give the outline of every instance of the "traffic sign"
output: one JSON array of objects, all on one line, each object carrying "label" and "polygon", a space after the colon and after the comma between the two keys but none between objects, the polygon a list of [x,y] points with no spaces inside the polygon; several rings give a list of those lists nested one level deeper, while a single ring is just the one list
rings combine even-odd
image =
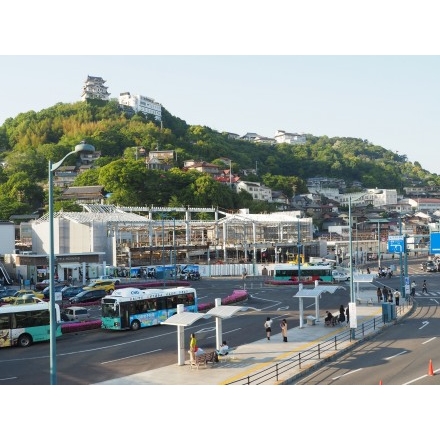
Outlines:
[{"label": "traffic sign", "polygon": [[430,235],[430,254],[436,254],[440,253],[440,232],[431,232]]},{"label": "traffic sign", "polygon": [[405,244],[405,238],[402,234],[398,236],[389,236],[388,239],[388,252],[391,253],[400,253],[404,252]]}]

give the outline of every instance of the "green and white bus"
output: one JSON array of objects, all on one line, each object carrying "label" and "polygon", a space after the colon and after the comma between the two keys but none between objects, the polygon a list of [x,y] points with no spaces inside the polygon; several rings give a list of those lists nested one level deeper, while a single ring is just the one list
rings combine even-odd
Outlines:
[{"label": "green and white bus", "polygon": [[179,287],[164,289],[140,289],[132,287],[115,289],[112,294],[106,296],[101,300],[102,310],[102,328],[113,330],[124,330],[126,329],[137,330],[144,327],[148,327],[158,325],[173,315],[177,313],[177,305],[184,304],[184,311],[191,312],[197,312],[197,298],[196,289],[189,287]]},{"label": "green and white bus", "polygon": [[[35,342],[46,341],[50,339],[50,302],[39,302],[41,303],[14,305],[4,305],[0,307],[0,348],[12,346],[28,347]],[[61,328],[59,324],[61,320],[59,304],[55,304],[57,327],[56,337],[61,335]]]},{"label": "green and white bus", "polygon": [[310,284],[316,281],[331,282],[333,281],[332,275],[333,265],[330,264],[326,265],[301,265],[301,267],[295,264],[283,263],[285,264],[275,264],[274,271],[274,280],[287,281],[287,280],[297,282],[299,277],[299,271],[301,274],[301,282]]}]

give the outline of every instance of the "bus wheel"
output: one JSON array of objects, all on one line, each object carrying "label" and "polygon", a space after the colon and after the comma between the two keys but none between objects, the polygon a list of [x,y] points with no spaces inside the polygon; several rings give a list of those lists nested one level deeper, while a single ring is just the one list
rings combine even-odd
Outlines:
[{"label": "bus wheel", "polygon": [[134,330],[135,331],[140,329],[140,322],[138,320],[134,320],[131,324],[131,330]]},{"label": "bus wheel", "polygon": [[19,336],[18,341],[18,345],[21,347],[27,347],[31,345],[32,344],[32,340],[29,334],[23,334]]}]

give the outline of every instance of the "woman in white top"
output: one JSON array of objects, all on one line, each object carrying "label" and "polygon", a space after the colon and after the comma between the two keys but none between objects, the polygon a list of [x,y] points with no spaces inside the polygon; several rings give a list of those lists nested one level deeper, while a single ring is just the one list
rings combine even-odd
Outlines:
[{"label": "woman in white top", "polygon": [[267,317],[267,318],[264,324],[266,331],[267,340],[270,340],[271,333],[271,329],[272,323],[273,322],[270,317]]}]

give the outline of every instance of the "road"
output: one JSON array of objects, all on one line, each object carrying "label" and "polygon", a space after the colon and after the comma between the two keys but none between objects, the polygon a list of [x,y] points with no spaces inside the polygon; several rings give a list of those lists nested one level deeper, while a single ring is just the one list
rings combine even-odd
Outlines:
[{"label": "road", "polygon": [[[415,265],[412,269],[411,279],[415,279],[417,285],[415,301],[417,307],[411,316],[380,333],[373,339],[361,344],[351,351],[299,381],[297,385],[372,385],[376,384],[399,385],[440,385],[440,340],[438,326],[440,318],[440,273],[424,273]],[[428,284],[428,294],[421,294],[421,288],[424,278]],[[394,287],[398,287],[398,279],[385,281]],[[431,369],[434,375],[430,375]]]},{"label": "road", "polygon": [[[169,326],[159,326],[136,331],[111,332],[100,329],[84,332],[65,334],[57,340],[57,383],[61,385],[76,384],[91,384],[172,364],[177,362],[176,328]],[[198,292],[199,303],[214,302],[214,298],[222,298],[231,294],[234,289],[246,288],[251,296],[245,305],[248,309],[223,322],[223,335],[230,345],[240,345],[250,343],[264,336],[263,323],[268,315],[276,321],[286,318],[290,327],[299,326],[298,301],[292,297],[297,291],[297,287],[264,285],[261,281],[234,279],[216,279],[210,278],[192,283]],[[0,361],[0,384],[50,384],[49,363],[49,343],[39,343],[25,349],[15,347],[2,349]],[[214,319],[200,320],[184,330],[186,335],[196,331],[200,347],[208,349],[215,346],[215,332]],[[320,300],[320,310],[338,310],[340,304],[346,305],[349,300],[349,286],[345,281],[334,294],[323,294]],[[440,274],[421,274],[414,275],[420,287],[423,278],[428,278],[430,287],[432,280],[440,278]],[[304,301],[305,310],[314,310],[314,300]],[[399,279],[395,277],[385,283],[399,287]],[[99,317],[100,312],[99,307],[91,307],[92,316]],[[410,341],[413,333],[404,336]],[[275,325],[274,334],[281,330]],[[413,271],[417,271],[417,266],[413,265]]]},{"label": "road", "polygon": [[[66,334],[57,339],[57,383],[61,385],[76,384],[91,384],[172,364],[177,362],[176,328],[172,326],[158,326],[134,331],[115,332],[98,329],[90,331]],[[291,326],[299,326],[298,299],[292,299],[297,290],[296,286],[271,286],[247,279],[244,286],[242,279],[203,279],[192,284],[197,290],[200,303],[213,302],[215,298],[222,298],[231,294],[234,289],[246,288],[251,296],[244,305],[248,309],[223,322],[223,335],[230,345],[240,345],[249,343],[265,336],[263,323],[268,315],[277,321],[286,318]],[[29,385],[50,383],[49,365],[49,343],[45,342],[33,345],[25,349],[14,347],[2,349],[0,363],[0,383]],[[200,320],[185,329],[186,336],[195,331],[201,348],[215,347],[215,326],[213,317],[205,320]],[[341,283],[341,287],[334,294],[322,295],[319,308],[337,310],[340,304],[347,304],[349,297],[349,291],[346,284]],[[314,301],[304,302],[306,309],[314,310]],[[92,307],[91,314],[99,317],[99,307]],[[274,328],[274,334],[280,332],[280,328]]]}]

